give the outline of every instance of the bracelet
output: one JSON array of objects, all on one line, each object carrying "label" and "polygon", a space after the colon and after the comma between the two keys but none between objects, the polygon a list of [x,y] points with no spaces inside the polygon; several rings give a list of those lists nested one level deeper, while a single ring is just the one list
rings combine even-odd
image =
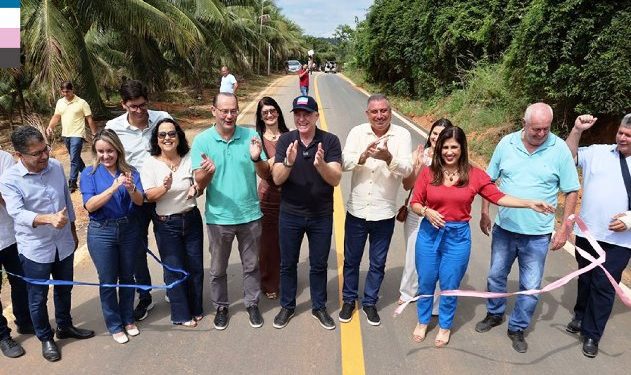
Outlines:
[{"label": "bracelet", "polygon": [[262,160],[260,154],[257,159],[252,159],[251,157],[251,161],[255,163],[260,161]]},{"label": "bracelet", "polygon": [[285,158],[282,163],[285,167],[290,168],[292,168],[294,164],[289,164],[287,158]]},{"label": "bracelet", "polygon": [[199,195],[199,191],[196,185],[193,185],[194,190],[195,192],[195,196],[198,197]]},{"label": "bracelet", "polygon": [[420,215],[424,217],[428,208],[427,206],[423,206],[421,209]]}]

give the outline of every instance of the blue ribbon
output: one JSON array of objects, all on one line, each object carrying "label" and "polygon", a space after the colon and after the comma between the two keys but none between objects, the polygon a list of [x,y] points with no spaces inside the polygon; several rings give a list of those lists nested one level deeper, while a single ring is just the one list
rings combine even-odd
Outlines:
[{"label": "blue ribbon", "polygon": [[166,290],[171,289],[183,282],[189,277],[189,273],[187,271],[169,266],[163,263],[154,253],[147,249],[147,253],[151,255],[162,267],[170,271],[182,274],[183,276],[179,279],[167,285],[147,285],[125,284],[94,283],[90,282],[64,280],[46,279],[37,279],[11,273],[5,270],[0,272],[4,272],[7,274],[21,279],[28,283],[38,285],[52,285],[69,286],[73,285],[86,286],[95,286],[113,288],[135,288],[144,290],[159,289],[164,289]]}]

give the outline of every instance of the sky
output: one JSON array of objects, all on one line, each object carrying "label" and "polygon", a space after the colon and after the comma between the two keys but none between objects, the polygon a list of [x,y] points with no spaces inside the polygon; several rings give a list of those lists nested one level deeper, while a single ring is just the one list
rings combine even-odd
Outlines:
[{"label": "sky", "polygon": [[364,19],[368,8],[373,4],[373,0],[274,0],[277,6],[282,9],[282,13],[287,17],[296,23],[304,30],[305,34],[320,37],[332,37],[336,27],[341,24],[347,24],[355,28],[355,17],[358,17],[360,21]]}]

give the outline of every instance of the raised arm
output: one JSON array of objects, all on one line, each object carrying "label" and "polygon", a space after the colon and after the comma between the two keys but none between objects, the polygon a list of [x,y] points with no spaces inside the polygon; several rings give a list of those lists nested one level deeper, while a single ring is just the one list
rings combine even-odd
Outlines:
[{"label": "raised arm", "polygon": [[566,143],[572,154],[575,163],[577,163],[578,149],[581,136],[582,132],[592,127],[597,120],[598,119],[588,114],[586,115],[582,115],[577,117],[575,121],[574,125],[571,131],[566,139]]}]

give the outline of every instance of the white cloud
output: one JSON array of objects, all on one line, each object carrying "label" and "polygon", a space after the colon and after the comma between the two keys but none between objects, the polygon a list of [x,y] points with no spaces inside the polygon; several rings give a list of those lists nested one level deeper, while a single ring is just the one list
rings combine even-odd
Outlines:
[{"label": "white cloud", "polygon": [[321,37],[331,37],[336,27],[341,24],[347,24],[353,27],[355,26],[355,16],[360,20],[364,19],[368,8],[372,5],[373,0],[306,0],[274,0],[277,6],[282,9],[282,13],[287,17],[295,22],[303,29],[306,34]]}]

